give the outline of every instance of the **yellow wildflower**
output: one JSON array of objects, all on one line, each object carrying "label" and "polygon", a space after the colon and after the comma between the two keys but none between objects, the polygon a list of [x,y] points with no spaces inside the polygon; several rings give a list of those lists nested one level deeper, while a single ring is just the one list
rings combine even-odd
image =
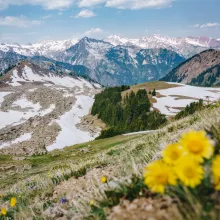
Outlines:
[{"label": "yellow wildflower", "polygon": [[204,170],[203,168],[197,161],[190,157],[186,156],[186,157],[181,158],[176,165],[175,168],[176,173],[181,182],[186,186],[191,186],[189,187],[193,188],[200,184],[202,180],[204,177]]},{"label": "yellow wildflower", "polygon": [[95,205],[94,204],[94,200],[91,200],[89,204],[91,206]]},{"label": "yellow wildflower", "polygon": [[209,139],[204,131],[191,131],[189,132],[184,134],[180,140],[180,143],[186,153],[191,156],[196,160],[200,162],[202,162],[204,157],[205,158],[208,159],[213,155],[214,149],[213,145],[210,139]]},{"label": "yellow wildflower", "polygon": [[1,210],[1,215],[6,215],[7,213],[6,207],[5,209],[4,206]]},{"label": "yellow wildflower", "polygon": [[215,188],[216,190],[220,190],[220,155],[217,155],[213,161],[212,168],[213,177],[214,181]]},{"label": "yellow wildflower", "polygon": [[107,176],[102,176],[100,180],[102,183],[106,183],[107,181]]},{"label": "yellow wildflower", "polygon": [[15,197],[12,197],[10,201],[10,206],[12,207],[16,206],[17,201]]},{"label": "yellow wildflower", "polygon": [[174,143],[176,144],[171,144],[166,147],[163,151],[162,154],[164,161],[168,164],[172,165],[176,163],[183,155],[183,150],[179,143]]},{"label": "yellow wildflower", "polygon": [[177,183],[176,179],[177,179],[175,174],[173,171],[173,169],[162,161],[160,160],[156,161],[155,161],[147,165],[144,172],[144,181],[147,186],[154,192],[164,193],[166,184],[167,185],[176,185]]}]

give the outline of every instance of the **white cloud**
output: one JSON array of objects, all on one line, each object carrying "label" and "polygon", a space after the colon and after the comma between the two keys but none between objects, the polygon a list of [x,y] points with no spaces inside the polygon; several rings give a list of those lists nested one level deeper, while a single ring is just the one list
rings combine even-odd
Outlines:
[{"label": "white cloud", "polygon": [[200,28],[214,27],[219,27],[220,25],[219,23],[207,23],[200,26]]},{"label": "white cloud", "polygon": [[173,0],[0,0],[0,10],[6,9],[8,6],[13,5],[22,5],[26,4],[33,5],[39,5],[48,10],[69,8],[71,6],[75,3],[80,7],[90,7],[100,5],[102,4],[107,7],[111,7],[119,9],[134,9],[151,8],[155,8],[168,7],[172,5]]},{"label": "white cloud", "polygon": [[0,26],[9,26],[20,27],[24,28],[30,26],[36,25],[40,25],[42,22],[38,20],[31,20],[31,21],[26,18],[27,17],[22,16],[16,17],[11,16],[8,16],[4,17],[0,17]]},{"label": "white cloud", "polygon": [[200,24],[196,24],[191,26],[191,27],[195,28],[199,28],[200,26]]},{"label": "white cloud", "polygon": [[102,4],[102,3],[106,3],[108,1],[106,0],[79,0],[78,3],[79,7],[89,7]]},{"label": "white cloud", "polygon": [[204,24],[200,24],[202,25],[198,24],[193,25],[190,27],[197,28],[209,28],[220,27],[220,23],[208,23]]},{"label": "white cloud", "polygon": [[93,28],[89,30],[84,33],[85,35],[89,36],[93,34],[101,33],[105,32],[101,29],[99,28]]},{"label": "white cloud", "polygon": [[151,8],[155,8],[168,7],[172,5],[172,2],[175,0],[79,0],[78,3],[79,7],[89,7],[102,4],[105,4],[106,7],[111,7],[119,9],[136,9]]},{"label": "white cloud", "polygon": [[109,7],[114,7],[120,9],[135,9],[152,8],[156,8],[167,7],[171,5],[173,0],[109,0],[106,2],[106,6]]},{"label": "white cloud", "polygon": [[0,0],[0,11],[1,9],[5,9],[10,5],[22,5],[26,4],[33,5],[39,5],[48,10],[59,9],[63,8],[67,8],[71,6],[75,1],[76,0]]},{"label": "white cloud", "polygon": [[86,9],[84,9],[80,11],[75,17],[76,18],[87,18],[96,16],[96,15],[93,11]]},{"label": "white cloud", "polygon": [[93,37],[97,37],[97,38],[101,37],[105,35],[105,31],[101,30],[103,29],[97,28],[91,28],[91,29],[83,33],[83,36]]},{"label": "white cloud", "polygon": [[48,15],[40,17],[43,19],[47,19],[52,17],[52,15]]}]

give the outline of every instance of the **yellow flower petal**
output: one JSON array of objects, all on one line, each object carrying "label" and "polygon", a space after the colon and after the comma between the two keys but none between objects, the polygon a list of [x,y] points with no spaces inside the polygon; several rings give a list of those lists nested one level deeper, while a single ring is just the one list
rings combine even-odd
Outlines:
[{"label": "yellow flower petal", "polygon": [[94,204],[94,200],[91,200],[89,204],[91,206],[95,205]]},{"label": "yellow flower petal", "polygon": [[217,155],[213,161],[212,166],[212,171],[213,177],[215,188],[216,190],[220,190],[220,155]]},{"label": "yellow flower petal", "polygon": [[160,160],[156,161],[155,161],[147,165],[144,172],[144,183],[154,192],[162,193],[163,194],[167,185],[176,185],[177,183],[176,179],[177,179],[175,174],[173,171],[172,167],[169,166],[162,161]]},{"label": "yellow flower petal", "polygon": [[107,181],[107,176],[102,176],[104,177],[101,177],[100,181],[103,183],[106,183]]},{"label": "yellow flower petal", "polygon": [[183,155],[183,150],[179,143],[174,143],[176,144],[171,144],[166,147],[162,152],[162,154],[164,161],[168,164],[173,165],[178,162],[178,161]]},{"label": "yellow flower petal", "polygon": [[202,166],[195,160],[190,157],[186,156],[182,158],[181,158],[177,164],[176,165],[175,170],[177,175],[180,180],[185,186],[190,186],[188,187],[194,188],[199,185],[204,177],[204,171]]},{"label": "yellow flower petal", "polygon": [[12,197],[10,201],[10,206],[12,207],[16,206],[17,201],[15,197]]},{"label": "yellow flower petal", "polygon": [[214,148],[213,144],[204,131],[191,131],[183,135],[179,142],[183,149],[186,153],[187,154],[191,156],[196,160],[200,162],[203,162],[203,158],[210,159],[213,154],[214,150]]},{"label": "yellow flower petal", "polygon": [[1,215],[6,215],[7,213],[7,209],[3,207],[1,210]]}]

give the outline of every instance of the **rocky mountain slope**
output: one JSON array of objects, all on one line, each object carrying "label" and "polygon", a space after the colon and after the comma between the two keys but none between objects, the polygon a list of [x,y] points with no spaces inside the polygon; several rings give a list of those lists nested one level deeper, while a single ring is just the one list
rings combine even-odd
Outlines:
[{"label": "rocky mountain slope", "polygon": [[90,128],[87,122],[82,131],[78,125],[82,117],[88,114],[93,102],[93,96],[100,91],[100,85],[88,81],[83,78],[76,76],[70,76],[67,74],[58,75],[55,71],[44,69],[37,65],[24,61],[13,68],[0,78],[0,153],[2,154],[27,155],[40,154],[50,150],[61,148],[76,143],[82,143],[93,139],[99,134],[99,128]]},{"label": "rocky mountain slope", "polygon": [[161,79],[162,81],[175,82],[190,84],[194,85],[209,86],[219,86],[220,80],[219,76],[220,76],[219,68],[220,60],[220,51],[214,50],[211,49],[194,56],[178,66],[178,67],[174,69],[168,74],[163,78]]},{"label": "rocky mountain slope", "polygon": [[29,60],[45,68],[54,70],[58,72],[62,72],[66,70],[77,73],[77,74],[86,76],[106,86],[141,83],[141,82],[157,80],[162,77],[172,69],[185,60],[185,59],[174,52],[166,49],[141,49],[134,46],[114,46],[111,44],[100,40],[92,39],[86,37],[80,40],[78,43],[61,53],[57,53],[53,55],[53,59],[43,56],[34,56],[30,57],[21,55],[13,52],[3,52],[5,56],[3,58],[1,62],[2,71],[13,63],[10,61],[9,57],[17,57],[16,61],[22,59]]},{"label": "rocky mountain slope", "polygon": [[185,59],[174,52],[164,49],[152,49],[146,50],[142,49],[140,50],[135,47],[125,47],[117,46],[115,47],[110,44],[103,41],[88,38],[84,38],[75,45],[67,50],[65,53],[55,59],[69,64],[86,66],[90,71],[90,77],[96,80],[105,85],[129,84],[140,83],[140,82],[156,80],[166,73],[171,69],[184,60]]}]

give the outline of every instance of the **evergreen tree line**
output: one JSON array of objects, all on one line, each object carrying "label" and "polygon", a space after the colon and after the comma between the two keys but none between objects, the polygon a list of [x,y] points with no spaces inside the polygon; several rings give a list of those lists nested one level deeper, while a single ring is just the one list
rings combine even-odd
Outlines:
[{"label": "evergreen tree line", "polygon": [[204,104],[202,99],[200,99],[199,102],[193,102],[188,105],[181,111],[175,116],[175,120],[176,118],[177,120],[193,114],[197,111],[202,109],[204,108]]},{"label": "evergreen tree line", "polygon": [[96,95],[94,104],[92,110],[92,116],[97,114],[99,118],[109,126],[109,130],[103,130],[99,138],[104,138],[113,136],[118,135],[124,133],[141,131],[146,130],[151,130],[156,129],[167,121],[165,116],[158,112],[154,111],[150,111],[151,105],[150,101],[147,95],[147,91],[143,89],[134,94],[133,90],[122,99],[121,92],[126,90],[131,87],[125,86],[120,87],[108,88],[101,93]]}]

